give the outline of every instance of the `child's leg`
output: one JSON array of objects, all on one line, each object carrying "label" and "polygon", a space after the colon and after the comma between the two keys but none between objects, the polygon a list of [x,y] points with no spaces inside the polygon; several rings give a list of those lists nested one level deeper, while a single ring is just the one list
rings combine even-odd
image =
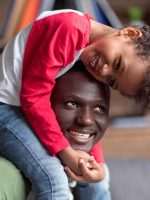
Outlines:
[{"label": "child's leg", "polygon": [[107,166],[106,167],[106,173],[107,171],[105,179],[102,181],[101,182],[88,184],[80,183],[77,184],[77,192],[80,198],[78,199],[83,200],[111,200],[111,196],[109,188],[109,172]]},{"label": "child's leg", "polygon": [[0,153],[6,157],[18,167],[25,175],[29,179],[32,184],[33,191],[36,195],[36,200],[64,200],[68,199],[69,191],[68,184],[68,180],[66,175],[63,169],[63,167],[60,161],[57,157],[50,156],[50,155],[44,148],[37,138],[28,124],[24,116],[20,107],[11,106],[4,104],[0,104]]}]

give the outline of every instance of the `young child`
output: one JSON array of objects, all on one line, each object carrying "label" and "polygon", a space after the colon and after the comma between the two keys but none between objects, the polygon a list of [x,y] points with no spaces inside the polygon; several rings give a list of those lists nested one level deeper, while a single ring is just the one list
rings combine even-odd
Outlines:
[{"label": "young child", "polygon": [[[103,82],[107,84],[114,89],[119,90],[121,94],[133,98],[138,101],[147,105],[149,104],[150,100],[150,38],[150,27],[147,25],[140,25],[142,26],[128,27],[120,30],[116,30],[105,26],[104,28],[104,32],[101,32],[101,37],[97,36],[94,43],[88,46],[83,52],[80,57],[89,72],[98,80]],[[99,27],[99,31],[103,29]]]},{"label": "young child", "polygon": [[[50,11],[42,13],[34,22],[22,31],[7,44],[0,58],[1,67],[0,78],[0,100],[1,104],[0,108],[1,118],[0,120],[2,125],[9,118],[2,113],[11,113],[20,123],[16,128],[13,120],[9,121],[9,126],[0,126],[1,132],[5,136],[6,132],[10,131],[10,126],[14,137],[18,137],[17,134],[23,131],[34,131],[40,140],[43,146],[48,150],[49,154],[53,156],[57,155],[65,165],[77,174],[82,174],[81,169],[78,164],[80,158],[83,158],[86,162],[90,161],[90,156],[82,152],[77,152],[71,148],[68,141],[63,135],[57,122],[49,101],[50,96],[55,83],[55,78],[61,75],[71,68],[75,61],[80,58],[83,62],[90,73],[98,79],[103,76],[105,77],[105,72],[100,76],[99,72],[107,54],[107,60],[109,65],[113,66],[116,71],[120,67],[120,63],[124,65],[129,69],[130,65],[136,64],[137,68],[143,64],[136,54],[136,50],[133,45],[136,38],[143,37],[142,33],[138,28],[129,27],[119,30],[103,25],[90,18],[87,14],[72,10],[61,10],[59,11]],[[28,163],[22,165],[19,161],[19,157],[15,157],[15,151],[13,159],[2,145],[1,146],[1,151],[10,159],[26,174],[28,174]],[[21,106],[24,112],[25,116],[20,118],[14,110],[16,107]],[[93,148],[92,152],[97,162],[98,148],[98,144]],[[103,180],[102,172],[98,176],[94,179],[92,176],[89,181]],[[107,77],[107,83],[113,86],[113,77]],[[37,199],[43,199],[46,194],[42,188],[40,193],[42,197],[37,197]],[[20,139],[23,147],[25,141],[30,141],[30,137],[25,140]],[[131,87],[130,92],[137,88]],[[120,80],[122,85],[125,86],[125,83]],[[131,76],[129,80],[134,80]],[[123,72],[118,73],[117,77]],[[128,70],[125,70],[125,76]],[[34,179],[30,182],[36,182]],[[8,136],[5,139],[7,142]],[[5,144],[3,140],[2,144]],[[147,64],[145,60],[145,65]],[[34,155],[30,152],[32,156]]]},{"label": "young child", "polygon": [[[81,62],[77,62],[72,69],[62,76],[57,79],[55,86],[52,92],[51,101],[53,109],[59,124],[63,133],[71,145],[72,149],[83,151],[89,153],[96,142],[100,140],[104,133],[107,127],[108,123],[109,104],[110,98],[110,93],[109,88],[105,85],[95,80],[86,70]],[[59,188],[59,185],[66,184],[64,192],[67,192],[66,176],[62,168],[62,164],[56,160],[52,158],[52,162],[48,166],[49,155],[40,148],[41,144],[37,139],[34,133],[28,133],[25,135],[20,134],[25,138],[29,136],[33,144],[33,147],[26,143],[26,147],[28,145],[28,150],[33,151],[31,148],[38,149],[38,159],[39,163],[44,162],[45,164],[44,168],[55,177],[55,183]],[[78,199],[80,194],[80,199],[101,200],[105,199],[110,200],[111,198],[110,196],[108,174],[107,172],[105,179],[101,182],[94,183],[88,184],[88,178],[89,171],[85,177],[86,178],[84,181],[83,177],[77,177],[77,181],[87,182],[86,184],[77,182],[78,195]],[[36,172],[34,172],[35,170],[39,173],[41,168],[38,164],[32,164],[33,157],[30,162],[30,178],[34,177]],[[5,196],[7,200],[8,194],[14,196],[14,194],[16,199],[18,199],[20,194],[11,193],[5,192]],[[26,162],[28,156],[24,155],[24,157],[20,158],[20,162]],[[0,174],[0,179],[4,180],[1,173],[6,171],[6,169],[3,169]],[[18,152],[16,153],[16,157],[21,150],[17,144]],[[93,160],[93,165],[95,165],[95,170],[98,164]],[[75,84],[77,79],[79,84]],[[97,171],[95,171],[95,176],[97,176]],[[43,158],[40,161],[40,155]],[[8,170],[10,175],[12,171]],[[20,188],[21,192],[24,188]],[[9,187],[12,184],[8,183]],[[88,169],[87,167],[86,173]]]}]

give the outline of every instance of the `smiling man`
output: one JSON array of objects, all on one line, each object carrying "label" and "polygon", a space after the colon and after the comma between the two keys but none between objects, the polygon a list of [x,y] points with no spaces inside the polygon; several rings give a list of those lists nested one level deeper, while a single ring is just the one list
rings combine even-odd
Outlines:
[{"label": "smiling man", "polygon": [[59,124],[63,132],[73,148],[76,149],[85,151],[89,153],[94,145],[102,138],[108,125],[109,104],[110,98],[110,92],[108,88],[105,84],[97,82],[93,77],[87,72],[79,61],[72,69],[62,76],[56,81],[56,85],[54,88],[51,99],[53,109],[56,115]]},{"label": "smiling man", "polygon": [[[109,181],[109,174],[107,173],[103,181],[98,180],[98,172],[101,174],[104,168],[103,157],[101,146],[97,144],[104,134],[108,124],[110,93],[108,86],[97,81],[87,72],[81,62],[77,62],[73,68],[57,79],[51,98],[52,107],[56,116],[58,122],[62,131],[74,150],[93,154],[98,162],[94,161],[91,163],[94,165],[94,169],[82,168],[83,175],[81,176],[75,174],[71,171],[67,172],[71,177],[77,181],[77,189],[81,200],[110,200]],[[60,200],[59,192],[63,189],[63,192],[67,194],[68,190],[68,179],[65,173],[62,165],[57,157],[51,157],[47,151],[43,150],[44,151],[38,152],[40,155],[38,162],[42,162],[46,163],[46,171],[54,178],[50,181],[55,183],[53,190]],[[31,144],[30,145],[32,150],[37,150],[41,144],[34,134],[27,134],[27,130],[23,137],[30,137]],[[11,194],[8,194],[9,191],[5,190],[0,192],[1,193],[5,194],[7,200],[10,200],[9,196],[15,196],[15,199],[24,199],[20,193],[14,193],[12,188]],[[40,175],[41,166],[30,164],[30,180],[36,171]],[[18,170],[14,171],[9,168],[10,174],[17,174],[19,180],[21,179],[19,175]],[[20,162],[22,165],[26,165],[26,160],[23,156]],[[5,176],[3,177],[4,172],[0,172],[0,180],[6,180]],[[5,185],[10,185],[10,188],[16,184],[10,181]],[[23,188],[19,183],[20,191],[24,194]],[[74,160],[74,155],[72,155],[72,160]],[[96,144],[97,148],[92,147]],[[23,182],[21,181],[22,185],[25,187]],[[32,191],[36,192],[34,187]],[[62,160],[65,161],[66,157]],[[93,178],[93,183],[91,180]]]},{"label": "smiling man", "polygon": [[[65,74],[57,79],[55,87],[54,87],[51,99],[52,106],[61,129],[73,149],[80,150],[90,153],[93,147],[103,136],[108,125],[109,104],[110,100],[110,92],[108,86],[95,80],[85,69],[81,62],[77,62],[74,67]],[[108,174],[107,174],[105,179],[101,182],[89,184],[85,184],[77,183],[78,192],[80,193],[80,198],[85,200],[104,200],[102,199],[111,200],[109,189]],[[83,180],[82,178],[73,174],[73,178],[74,178],[78,181]],[[101,150],[101,146],[97,151],[98,156],[103,157]],[[70,175],[73,173],[69,173]]]}]

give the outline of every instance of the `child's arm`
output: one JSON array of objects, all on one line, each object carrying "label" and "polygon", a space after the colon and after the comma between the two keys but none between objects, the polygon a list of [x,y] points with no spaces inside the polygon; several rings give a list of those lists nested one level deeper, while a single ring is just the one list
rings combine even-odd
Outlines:
[{"label": "child's arm", "polygon": [[[90,153],[90,158],[88,160],[84,159],[85,160],[81,159],[86,162],[81,162],[81,166],[80,168],[82,175],[83,176],[78,176],[78,174],[73,173],[72,168],[68,168],[70,167],[67,165],[66,165],[65,169],[69,169],[66,171],[69,176],[74,179],[80,182],[95,182],[103,180],[103,179],[105,176],[105,170],[103,166],[104,162],[103,149],[102,151],[101,143],[99,142],[97,142],[93,147]],[[75,151],[78,152],[78,150]],[[91,158],[93,157],[94,159]],[[81,158],[83,158],[82,156]],[[86,167],[85,165],[86,163]],[[83,164],[83,168],[82,166]],[[79,162],[78,163],[79,165]]]},{"label": "child's arm", "polygon": [[58,155],[62,162],[64,166],[66,166],[72,170],[70,171],[72,171],[78,175],[81,175],[82,173],[82,171],[79,165],[79,160],[82,159],[86,162],[89,162],[91,160],[91,156],[87,153],[83,151],[77,150],[72,149],[71,147],[68,147],[58,153]]},{"label": "child's arm", "polygon": [[[58,155],[62,161],[65,166],[69,167],[72,171],[76,173],[76,175],[81,175],[82,173],[80,168],[78,164],[80,163],[78,163],[81,158],[84,159],[85,162],[89,163],[90,160],[91,162],[91,155],[95,159],[97,163],[104,163],[104,158],[102,148],[100,142],[97,142],[93,147],[90,153],[90,155],[85,152],[78,150],[74,150],[70,147],[68,147],[58,153]],[[89,166],[88,166],[89,168],[91,167]]]},{"label": "child's arm", "polygon": [[[33,24],[29,34],[25,49],[23,62],[22,83],[20,95],[20,100],[22,108],[30,124],[34,130],[38,137],[42,143],[50,153],[52,155],[56,155],[60,151],[70,145],[67,140],[61,131],[52,108],[49,100],[51,95],[52,90],[55,84],[55,79],[59,72],[66,67],[71,67],[71,65],[79,55],[80,50],[82,50],[87,42],[90,29],[90,24],[86,17],[78,14],[72,13],[67,13],[52,15],[36,20]],[[70,18],[72,19],[70,24]]]}]

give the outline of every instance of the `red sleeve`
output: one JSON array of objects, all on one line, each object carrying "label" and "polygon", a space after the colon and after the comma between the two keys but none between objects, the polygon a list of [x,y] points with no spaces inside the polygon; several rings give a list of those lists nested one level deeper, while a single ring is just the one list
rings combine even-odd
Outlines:
[{"label": "red sleeve", "polygon": [[21,105],[26,116],[29,122],[38,136],[41,141],[51,154],[54,155],[58,152],[70,145],[67,140],[62,133],[58,124],[54,113],[51,107],[50,98],[51,93],[55,83],[55,78],[57,74],[62,67],[67,65],[72,62],[75,56],[75,52],[83,47],[85,42],[85,36],[82,32],[86,33],[86,25],[80,27],[84,30],[79,30],[70,23],[70,18],[67,18],[67,22],[64,22],[63,15],[54,16],[46,17],[46,18],[35,21],[30,32],[26,46],[23,63],[22,84],[20,96]]},{"label": "red sleeve", "polygon": [[99,142],[95,144],[90,153],[90,155],[94,156],[95,160],[99,163],[104,163],[104,157],[102,147],[100,142]]}]

